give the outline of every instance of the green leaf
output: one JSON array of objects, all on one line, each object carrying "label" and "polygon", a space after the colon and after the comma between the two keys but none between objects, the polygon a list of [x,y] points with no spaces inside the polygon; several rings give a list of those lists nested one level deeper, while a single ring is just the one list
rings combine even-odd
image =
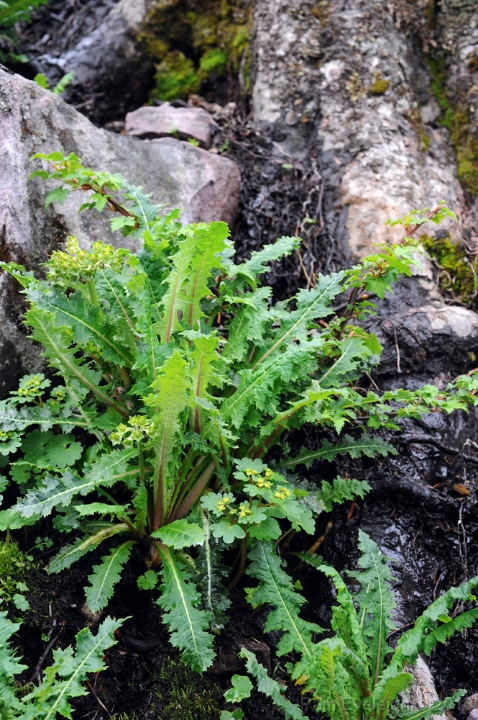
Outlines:
[{"label": "green leaf", "polygon": [[163,619],[170,629],[171,633],[170,640],[172,645],[182,650],[184,660],[197,672],[203,672],[212,664],[214,656],[212,648],[213,636],[206,631],[210,620],[210,614],[197,608],[200,597],[195,586],[189,579],[189,572],[180,569],[176,556],[165,546],[160,545],[158,548],[163,562],[161,596],[157,602],[165,612]]},{"label": "green leaf", "polygon": [[157,409],[154,419],[154,433],[159,441],[159,448],[157,452],[154,485],[154,495],[156,499],[162,493],[162,500],[165,516],[170,502],[173,483],[172,470],[171,466],[181,447],[178,443],[178,438],[181,428],[180,418],[182,412],[189,403],[189,397],[190,383],[188,375],[188,365],[178,350],[174,350],[172,356],[164,361],[162,372],[152,386],[155,395],[149,395],[145,400],[146,404]]},{"label": "green leaf", "polygon": [[400,720],[429,720],[434,716],[439,716],[444,714],[445,710],[451,710],[463,696],[467,694],[465,690],[457,690],[452,696],[436,702],[428,708],[421,708],[405,715],[401,716]]},{"label": "green leaf", "polygon": [[70,338],[64,328],[58,328],[56,322],[54,314],[43,310],[29,310],[26,316],[26,321],[33,329],[32,338],[43,345],[50,365],[59,369],[65,379],[76,379],[95,396],[98,401],[117,410],[124,417],[128,417],[129,413],[109,397],[98,385],[98,374],[91,369],[88,365],[77,360],[76,356],[77,350],[70,348]]},{"label": "green leaf", "polygon": [[312,634],[322,632],[322,628],[314,623],[307,622],[299,617],[300,608],[305,603],[305,599],[295,591],[291,577],[281,567],[281,561],[272,545],[262,542],[257,542],[247,556],[252,561],[246,573],[259,581],[259,586],[253,590],[250,600],[255,608],[264,602],[270,604],[274,609],[268,616],[265,627],[265,631],[280,631],[284,633],[277,647],[277,654],[281,655],[296,651],[310,657],[312,650]]},{"label": "green leaf", "polygon": [[132,548],[135,545],[135,541],[128,541],[111,550],[110,554],[101,558],[101,563],[93,567],[93,574],[88,577],[91,586],[85,588],[86,603],[91,612],[95,613],[104,608],[108,603],[113,593],[115,584],[120,580],[121,572],[124,565],[130,556]]},{"label": "green leaf", "polygon": [[242,676],[236,674],[232,676],[231,681],[233,687],[226,691],[224,695],[226,702],[235,703],[241,702],[242,700],[250,697],[253,686],[248,676]]},{"label": "green leaf", "polygon": [[365,432],[358,439],[346,434],[340,442],[336,444],[332,444],[327,439],[323,439],[321,447],[317,450],[308,450],[303,448],[297,457],[284,460],[281,464],[287,467],[292,467],[300,463],[309,468],[314,460],[323,459],[332,462],[338,454],[347,453],[354,459],[364,455],[371,458],[378,454],[384,456],[388,454],[397,455],[397,451],[393,446],[377,436],[371,436]]},{"label": "green leaf", "polygon": [[396,628],[392,619],[395,606],[395,601],[390,585],[393,578],[387,563],[388,558],[382,554],[377,545],[367,534],[359,529],[359,547],[362,553],[358,563],[362,571],[349,571],[348,575],[356,579],[361,584],[362,589],[354,595],[354,600],[359,603],[363,635],[367,643],[372,672],[372,682],[374,687],[378,683],[384,669],[385,655],[391,650],[386,641],[387,634]]},{"label": "green leaf", "polygon": [[15,507],[23,517],[30,517],[38,513],[45,515],[49,515],[54,508],[60,506],[67,507],[75,496],[83,496],[91,492],[99,486],[109,486],[120,480],[125,479],[132,474],[138,474],[139,470],[127,471],[129,460],[138,454],[136,449],[114,450],[108,455],[104,455],[86,471],[83,477],[79,477],[68,470],[60,477],[46,476],[38,487],[28,491],[27,495],[19,501]]},{"label": "green leaf", "polygon": [[58,202],[59,204],[63,204],[70,193],[70,190],[59,187],[49,193],[46,198],[44,205],[46,210],[53,202]]},{"label": "green leaf", "polygon": [[159,577],[157,572],[153,570],[148,570],[141,576],[137,580],[137,585],[140,590],[152,590],[156,587],[159,580]]},{"label": "green leaf", "polygon": [[123,621],[114,620],[108,617],[101,623],[95,637],[87,627],[77,634],[75,652],[70,646],[66,650],[58,649],[53,651],[53,664],[48,668],[45,678],[42,683],[26,696],[22,700],[26,712],[21,716],[25,720],[55,720],[58,714],[64,717],[71,717],[72,708],[70,702],[72,698],[86,695],[87,691],[83,684],[89,674],[101,672],[105,667],[104,657],[106,650],[115,644],[114,633],[121,625]]},{"label": "green leaf", "polygon": [[229,544],[233,543],[236,539],[240,539],[244,538],[246,534],[243,528],[237,524],[232,524],[227,520],[221,520],[220,522],[211,524],[212,535],[217,538],[222,538],[225,543]]},{"label": "green leaf", "polygon": [[12,598],[12,600],[16,608],[24,612],[25,611],[30,608],[30,605],[28,601],[23,594],[15,593]]},{"label": "green leaf", "polygon": [[257,683],[257,687],[258,691],[272,699],[275,705],[285,711],[285,720],[307,720],[307,716],[304,716],[299,707],[286,699],[283,695],[285,688],[268,676],[267,671],[257,660],[256,655],[242,647],[239,656],[246,660],[246,667],[248,672],[253,676]]},{"label": "green leaf", "polygon": [[166,545],[175,549],[180,549],[193,546],[202,545],[204,542],[204,529],[197,524],[188,522],[185,518],[168,524],[152,533],[152,538],[159,538]]},{"label": "green leaf", "polygon": [[61,469],[73,465],[81,457],[83,450],[82,445],[75,441],[75,437],[71,434],[62,434],[56,435],[50,431],[33,430],[25,436],[22,445],[22,450],[25,455],[24,459],[29,462],[38,464],[49,465]]},{"label": "green leaf", "polygon": [[66,569],[88,552],[95,549],[102,541],[117,534],[126,533],[130,532],[129,527],[124,523],[120,523],[115,525],[107,524],[102,528],[78,540],[71,545],[65,546],[56,556],[51,559],[47,569],[49,574],[54,574]]}]

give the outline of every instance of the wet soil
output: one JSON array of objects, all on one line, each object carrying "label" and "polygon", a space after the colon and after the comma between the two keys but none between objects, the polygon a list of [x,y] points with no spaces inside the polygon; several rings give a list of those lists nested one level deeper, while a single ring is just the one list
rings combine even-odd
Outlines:
[{"label": "wet soil", "polygon": [[[403,433],[392,438],[400,452],[396,458],[360,461],[345,459],[333,464],[318,463],[302,474],[317,484],[338,474],[367,480],[373,489],[363,502],[349,503],[319,518],[316,535],[323,538],[319,551],[325,561],[340,570],[353,568],[358,557],[357,536],[359,527],[368,532],[395,564],[398,628],[407,628],[412,620],[445,589],[478,573],[478,452],[478,425],[473,414],[456,413],[449,418],[433,415],[423,422],[407,421]],[[107,671],[90,680],[89,695],[75,701],[74,718],[103,720],[115,713],[132,718],[217,720],[224,705],[222,694],[230,685],[231,674],[242,671],[237,659],[238,645],[248,643],[281,682],[288,682],[284,664],[293,658],[278,658],[273,654],[277,637],[263,632],[267,609],[253,612],[244,599],[245,580],[234,590],[230,622],[217,638],[218,659],[210,672],[199,678],[177,663],[177,654],[171,647],[152,593],[138,591],[135,580],[144,569],[134,557],[124,570],[123,579],[105,614],[126,618],[116,645],[107,654]],[[299,235],[305,239],[303,251],[276,264],[264,280],[273,286],[275,299],[288,297],[299,287],[309,287],[316,272],[331,272],[347,261],[324,225],[322,217],[323,180],[315,157],[300,164],[285,155],[278,142],[253,129],[246,100],[233,116],[218,121],[214,147],[238,162],[243,180],[239,215],[233,234],[240,258],[283,235]],[[73,568],[57,576],[49,576],[39,569],[26,621],[18,635],[18,645],[29,667],[22,680],[29,681],[48,643],[45,634],[55,641],[52,647],[66,647],[87,621],[83,614],[84,586],[103,549],[80,560]],[[25,46],[29,44],[33,55],[47,52],[54,55],[68,49],[84,32],[80,22],[96,27],[114,0],[93,3],[76,1],[51,3],[38,11],[36,26],[22,29]],[[435,651],[430,659],[439,694],[449,694],[458,686],[477,693],[478,628],[466,631]],[[299,533],[284,554],[289,570],[302,583],[308,603],[303,615],[327,628],[333,596],[329,582],[316,571],[300,564],[291,553],[309,548],[313,539]],[[440,369],[451,376],[470,369],[464,357],[458,358],[442,353],[414,377],[412,362],[407,376],[417,383],[432,380]],[[382,390],[403,382],[394,365],[396,338],[383,332],[384,357],[392,357],[372,375]],[[246,720],[275,720],[283,716],[256,692],[243,706]],[[380,305],[385,316],[397,311],[396,302],[420,302],[418,287],[412,283]],[[308,427],[288,439],[293,447],[318,444],[324,432]],[[46,555],[37,557],[41,565],[64,541],[46,523],[40,534],[50,536],[56,544]],[[287,695],[315,715],[292,686]],[[22,548],[33,544],[21,533],[13,533]],[[187,688],[189,696],[172,695],[172,686]],[[192,696],[196,697],[199,714],[189,716]],[[51,659],[51,650],[43,659],[44,668]],[[466,716],[458,709],[453,715],[461,720]]]}]

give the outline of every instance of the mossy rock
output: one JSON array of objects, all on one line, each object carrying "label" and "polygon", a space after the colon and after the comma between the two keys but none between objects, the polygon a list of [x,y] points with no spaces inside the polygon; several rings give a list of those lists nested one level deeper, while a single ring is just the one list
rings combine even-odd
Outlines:
[{"label": "mossy rock", "polygon": [[146,53],[158,63],[156,78],[157,85],[151,97],[167,100],[183,98],[198,91],[204,82],[212,77],[222,77],[231,72],[242,72],[245,89],[248,85],[250,56],[249,52],[252,11],[248,0],[174,0],[166,4],[160,3],[153,10],[148,19],[146,27],[138,37],[145,47]]},{"label": "mossy rock", "polygon": [[421,238],[422,244],[440,268],[438,278],[439,285],[443,292],[467,305],[472,305],[476,294],[477,286],[476,276],[477,268],[477,260],[467,256],[465,248],[453,242],[448,235],[446,237],[434,238],[427,236]]}]

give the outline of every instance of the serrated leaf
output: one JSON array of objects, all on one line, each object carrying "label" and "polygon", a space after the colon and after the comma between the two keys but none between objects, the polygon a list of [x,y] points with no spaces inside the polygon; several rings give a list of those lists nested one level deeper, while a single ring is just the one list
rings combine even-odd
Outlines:
[{"label": "serrated leaf", "polygon": [[246,667],[248,672],[253,676],[257,683],[257,688],[259,692],[271,698],[275,705],[283,709],[285,713],[285,720],[308,720],[307,716],[304,716],[300,708],[286,699],[283,694],[285,688],[276,681],[269,677],[267,671],[257,660],[256,656],[245,648],[241,648],[240,656],[246,660]]},{"label": "serrated leaf", "polygon": [[202,545],[204,542],[204,529],[197,524],[188,522],[185,518],[168,524],[157,530],[152,533],[152,537],[160,539],[164,544],[175,549],[180,549],[193,546]]},{"label": "serrated leaf", "polygon": [[359,439],[346,434],[339,443],[335,444],[330,443],[327,439],[324,439],[321,446],[318,450],[310,450],[303,448],[297,457],[285,459],[281,464],[287,467],[292,467],[300,463],[309,468],[314,460],[323,459],[332,462],[338,454],[347,453],[354,459],[364,455],[371,458],[378,454],[384,456],[388,454],[397,455],[397,450],[390,444],[379,437],[363,433]]},{"label": "serrated leaf", "polygon": [[179,567],[176,556],[165,546],[158,546],[163,563],[162,577],[163,579],[162,594],[157,602],[165,612],[163,618],[171,632],[170,640],[172,645],[182,650],[184,660],[197,672],[204,672],[212,663],[215,654],[212,649],[213,636],[206,631],[210,621],[210,614],[197,608],[200,601],[200,596],[194,584],[189,581],[189,574]]},{"label": "serrated leaf", "polygon": [[322,628],[314,623],[309,623],[299,617],[300,608],[305,603],[305,599],[295,591],[291,577],[281,567],[281,561],[274,549],[270,544],[263,542],[257,542],[247,556],[252,561],[246,573],[259,581],[259,586],[255,588],[252,597],[255,606],[266,602],[274,608],[268,616],[265,631],[278,630],[284,633],[277,647],[277,654],[281,655],[296,651],[301,653],[305,656],[310,656],[312,651],[312,634],[321,632]]},{"label": "serrated leaf", "polygon": [[61,551],[53,558],[50,561],[47,569],[49,574],[55,574],[69,567],[80,558],[88,552],[94,549],[104,540],[117,534],[125,533],[131,531],[125,523],[120,523],[115,525],[107,524],[102,528],[92,533],[70,545],[63,547]]},{"label": "serrated leaf", "polygon": [[114,633],[122,624],[123,620],[114,620],[108,617],[100,625],[95,636],[87,627],[77,634],[75,651],[70,647],[65,650],[59,649],[53,651],[53,664],[49,667],[44,681],[23,699],[25,711],[22,717],[26,720],[55,720],[58,714],[64,717],[71,717],[72,709],[70,703],[71,698],[87,695],[87,691],[83,685],[89,673],[98,673],[106,668],[104,657],[106,650],[115,643]]},{"label": "serrated leaf", "polygon": [[132,474],[137,474],[139,470],[127,471],[129,460],[137,455],[137,449],[113,450],[109,455],[105,455],[85,472],[83,477],[79,477],[68,470],[60,477],[46,476],[38,487],[31,490],[13,508],[19,511],[22,516],[27,518],[39,513],[45,515],[49,515],[54,508],[59,506],[67,507],[75,496],[83,496],[93,491],[98,485],[109,486],[120,480],[126,479]]},{"label": "serrated leaf", "polygon": [[113,593],[115,584],[120,580],[121,572],[130,555],[132,548],[135,544],[135,540],[127,541],[121,545],[111,550],[110,554],[101,558],[101,564],[93,566],[93,574],[88,577],[91,586],[85,588],[86,603],[91,612],[95,613],[104,608],[108,603]]}]

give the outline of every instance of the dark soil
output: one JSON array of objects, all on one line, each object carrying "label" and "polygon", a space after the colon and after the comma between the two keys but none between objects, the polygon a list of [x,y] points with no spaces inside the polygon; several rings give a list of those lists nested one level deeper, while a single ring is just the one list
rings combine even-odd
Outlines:
[{"label": "dark soil", "polygon": [[[478,573],[478,521],[476,507],[478,488],[477,424],[474,415],[455,414],[449,418],[434,416],[422,423],[409,421],[395,441],[400,453],[396,458],[374,461],[342,460],[334,465],[318,464],[303,475],[318,484],[339,474],[368,480],[373,489],[363,502],[349,503],[318,519],[317,537],[324,536],[319,553],[340,571],[353,567],[358,557],[357,536],[359,527],[369,533],[387,555],[396,560],[397,627],[405,627],[445,589]],[[136,578],[144,569],[136,558],[126,566],[120,587],[105,614],[126,618],[116,645],[107,654],[108,670],[90,681],[90,693],[74,702],[76,720],[103,720],[118,712],[118,717],[139,718],[217,720],[224,705],[222,694],[230,685],[231,674],[242,671],[236,652],[243,643],[249,646],[281,682],[288,682],[284,664],[294,658],[277,658],[273,653],[277,638],[263,633],[266,608],[253,613],[243,597],[247,579],[234,590],[230,622],[217,639],[218,661],[202,678],[183,668],[170,644],[152,593],[137,590]],[[316,272],[331,272],[347,262],[324,225],[322,215],[323,180],[314,156],[300,164],[285,156],[279,144],[251,127],[247,103],[231,118],[219,121],[214,146],[239,163],[243,180],[239,217],[233,234],[240,258],[283,235],[299,235],[304,238],[303,251],[277,263],[266,278],[278,300],[289,296],[299,287],[310,287]],[[67,647],[87,621],[81,610],[84,600],[84,587],[93,566],[105,548],[80,560],[72,569],[53,577],[40,572],[30,584],[37,587],[30,600],[32,609],[18,635],[18,645],[29,667],[22,679],[28,682],[46,646],[42,633],[56,639],[53,647]],[[72,46],[79,36],[92,31],[115,2],[107,0],[95,3],[73,0],[69,2],[52,2],[36,14],[36,25],[22,28],[23,47],[34,57],[46,52],[55,56]],[[467,631],[433,652],[430,662],[440,695],[450,694],[458,686],[477,693],[478,628]],[[327,628],[333,596],[328,581],[313,569],[300,565],[294,555],[284,555],[291,573],[302,583],[308,603],[303,615]],[[403,382],[393,362],[397,339],[385,332],[383,336],[387,361],[373,376],[382,389]],[[417,383],[435,377],[438,365],[447,373],[467,371],[466,359],[447,356],[446,351],[421,368]],[[275,720],[284,716],[257,693],[243,704],[246,720]],[[321,435],[316,428],[306,428],[288,440],[293,446],[316,445]],[[297,534],[287,551],[307,550],[314,539]],[[415,297],[416,285],[402,286],[402,303]],[[52,555],[64,541],[46,526],[40,532],[55,539]],[[381,306],[385,315],[397,312],[396,300],[388,299]],[[290,699],[301,703],[299,692],[291,685],[288,692]],[[33,544],[19,532],[16,538],[22,547]],[[43,659],[43,668],[51,660],[51,652]],[[464,712],[456,711],[454,716],[463,720]],[[34,63],[26,72],[37,71]],[[48,554],[38,559],[47,563]]]}]

